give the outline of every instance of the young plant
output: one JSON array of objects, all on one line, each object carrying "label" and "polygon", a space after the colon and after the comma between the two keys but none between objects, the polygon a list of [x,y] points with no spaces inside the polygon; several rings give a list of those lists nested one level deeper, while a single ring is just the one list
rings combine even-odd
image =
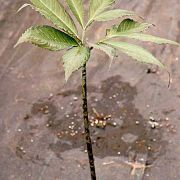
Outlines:
[{"label": "young plant", "polygon": [[[164,65],[149,52],[141,47],[125,42],[119,41],[119,38],[127,38],[151,42],[159,44],[168,44],[179,45],[178,43],[165,39],[142,33],[147,29],[152,26],[152,24],[133,21],[133,17],[138,17],[134,12],[125,10],[117,9],[108,10],[115,1],[116,0],[89,0],[89,11],[87,24],[84,20],[84,15],[83,0],[65,0],[77,20],[82,29],[81,33],[78,31],[74,22],[71,17],[58,0],[30,0],[31,4],[24,4],[19,10],[27,6],[31,7],[37,11],[47,19],[51,21],[58,29],[45,25],[34,26],[28,29],[20,38],[16,45],[24,42],[28,42],[51,51],[58,51],[63,49],[67,50],[62,58],[65,72],[65,79],[68,80],[72,73],[80,69],[82,72],[82,93],[83,109],[84,121],[85,135],[87,146],[91,176],[92,180],[96,179],[95,167],[92,146],[89,126],[91,125],[88,119],[87,93],[86,70],[86,65],[90,58],[91,50],[94,48],[104,51],[110,58],[112,60],[116,54],[116,51],[119,50],[136,60],[143,63],[152,64],[156,65],[164,69]],[[113,20],[119,18],[124,18],[124,20],[116,25],[113,26],[106,30],[106,34],[104,38],[93,44],[86,41],[85,34],[90,26],[97,21],[103,22]],[[81,39],[79,35],[80,33],[81,35]]]}]

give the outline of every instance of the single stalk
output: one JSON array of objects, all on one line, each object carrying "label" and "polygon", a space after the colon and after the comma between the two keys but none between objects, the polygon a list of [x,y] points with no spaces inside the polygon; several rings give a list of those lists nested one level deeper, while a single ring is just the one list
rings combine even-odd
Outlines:
[{"label": "single stalk", "polygon": [[85,135],[87,147],[87,149],[89,160],[90,169],[91,175],[91,180],[96,180],[96,176],[94,160],[93,153],[91,138],[90,131],[89,126],[90,128],[90,123],[88,117],[88,113],[87,96],[87,85],[86,80],[87,82],[86,77],[86,63],[82,68],[82,92],[83,108],[84,121]]}]

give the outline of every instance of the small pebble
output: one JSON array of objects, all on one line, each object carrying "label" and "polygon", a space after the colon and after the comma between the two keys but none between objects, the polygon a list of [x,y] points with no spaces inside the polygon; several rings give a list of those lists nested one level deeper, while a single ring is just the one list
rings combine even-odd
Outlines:
[{"label": "small pebble", "polygon": [[19,132],[21,132],[23,130],[19,128],[18,131]]},{"label": "small pebble", "polygon": [[76,101],[78,100],[78,97],[74,97],[73,100]]},{"label": "small pebble", "polygon": [[114,124],[112,125],[117,126],[117,123],[115,122],[112,123]]},{"label": "small pebble", "polygon": [[169,118],[167,117],[164,119],[167,121],[169,121]]},{"label": "small pebble", "polygon": [[49,97],[53,97],[53,93],[50,93]]},{"label": "small pebble", "polygon": [[148,118],[152,121],[155,121],[155,118],[151,116]]}]

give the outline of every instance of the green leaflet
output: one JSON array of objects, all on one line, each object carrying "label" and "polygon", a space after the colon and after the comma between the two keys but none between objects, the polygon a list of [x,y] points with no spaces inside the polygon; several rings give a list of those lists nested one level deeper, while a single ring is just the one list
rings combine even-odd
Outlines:
[{"label": "green leaflet", "polygon": [[149,27],[153,25],[152,24],[146,23],[140,23],[130,19],[126,19],[122,21],[119,25],[120,26],[113,26],[111,29],[107,30],[107,35],[106,37],[110,38],[117,37],[122,34],[131,33],[135,33],[142,32],[149,28]]},{"label": "green leaflet", "polygon": [[102,13],[95,17],[95,20],[98,21],[107,21],[112,20],[126,16],[137,16],[134,12],[125,10],[117,9],[113,10],[106,11]]},{"label": "green leaflet", "polygon": [[158,60],[150,53],[144,49],[138,46],[124,42],[118,42],[108,41],[103,42],[115,48],[119,48],[122,52],[142,63],[158,65],[159,67],[164,68],[164,65]]},{"label": "green leaflet", "polygon": [[146,30],[147,29],[151,26],[152,26],[152,24],[146,23],[140,23],[135,21],[131,19],[126,19],[122,21],[117,28],[117,32],[141,32]]},{"label": "green leaflet", "polygon": [[56,51],[70,47],[74,46],[78,46],[78,43],[70,36],[61,31],[49,26],[34,26],[30,28],[29,28],[20,38],[15,46],[15,47],[19,44],[25,42],[29,42],[38,46],[52,51]]},{"label": "green leaflet", "polygon": [[100,44],[95,44],[89,43],[89,45],[96,49],[100,50],[107,54],[111,60],[113,60],[116,54],[116,52],[115,48],[109,46],[105,44],[99,43]]},{"label": "green leaflet", "polygon": [[78,37],[77,29],[76,28],[74,23],[72,19],[69,15],[65,10],[63,6],[60,4],[58,0],[30,0],[35,7],[36,10],[38,11],[59,28],[63,30],[70,35],[74,35],[74,36]]},{"label": "green leaflet", "polygon": [[89,20],[86,26],[86,27],[90,25],[96,18],[99,15],[112,5],[115,1],[116,0],[90,0],[89,15]]},{"label": "green leaflet", "polygon": [[68,80],[72,73],[76,71],[82,67],[88,60],[90,56],[90,49],[86,47],[82,46],[78,46],[80,47],[75,47],[71,49],[63,56],[63,60],[65,72],[65,77],[66,81]]},{"label": "green leaflet", "polygon": [[68,4],[71,10],[75,16],[82,27],[84,28],[84,16],[83,1],[81,0],[66,0],[66,1]]},{"label": "green leaflet", "polygon": [[151,42],[159,44],[167,44],[180,45],[179,43],[173,41],[158,37],[150,35],[139,33],[120,33],[119,32],[118,37],[122,37],[135,39],[138,40]]}]

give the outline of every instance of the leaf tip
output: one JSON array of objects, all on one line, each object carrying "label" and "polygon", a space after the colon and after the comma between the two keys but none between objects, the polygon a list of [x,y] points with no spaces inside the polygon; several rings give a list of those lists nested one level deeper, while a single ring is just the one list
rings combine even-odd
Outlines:
[{"label": "leaf tip", "polygon": [[26,3],[24,4],[18,9],[17,13],[18,13],[23,9],[28,6],[33,7],[31,4]]}]

